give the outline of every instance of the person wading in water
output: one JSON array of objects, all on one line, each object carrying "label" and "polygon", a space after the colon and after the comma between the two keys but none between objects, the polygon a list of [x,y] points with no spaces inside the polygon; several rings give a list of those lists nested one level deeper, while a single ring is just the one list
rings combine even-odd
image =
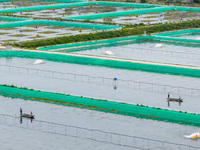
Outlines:
[{"label": "person wading in water", "polygon": [[22,108],[20,108],[20,115],[22,115]]}]

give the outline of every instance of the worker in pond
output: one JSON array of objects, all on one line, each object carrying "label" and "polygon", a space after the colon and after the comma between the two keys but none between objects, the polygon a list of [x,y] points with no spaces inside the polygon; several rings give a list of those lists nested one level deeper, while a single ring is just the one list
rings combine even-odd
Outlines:
[{"label": "worker in pond", "polygon": [[22,108],[20,108],[20,115],[22,115]]},{"label": "worker in pond", "polygon": [[32,111],[30,112],[31,114],[32,117]]},{"label": "worker in pond", "polygon": [[168,100],[170,97],[170,92],[168,92]]}]

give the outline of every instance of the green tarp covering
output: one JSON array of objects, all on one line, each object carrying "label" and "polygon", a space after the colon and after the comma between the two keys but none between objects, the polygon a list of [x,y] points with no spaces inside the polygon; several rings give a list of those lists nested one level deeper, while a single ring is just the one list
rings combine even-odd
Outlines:
[{"label": "green tarp covering", "polygon": [[198,126],[199,128],[200,124],[200,115],[191,113],[174,111],[172,110],[167,110],[163,109],[144,106],[140,106],[132,104],[121,103],[110,101],[94,99],[75,96],[53,93],[42,91],[38,91],[13,87],[3,86],[5,85],[0,85],[0,95],[10,97],[16,98],[25,99],[36,101],[43,101],[59,103],[59,102],[65,105],[78,107],[90,109],[112,113],[131,116],[156,120],[175,123],[189,125]]},{"label": "green tarp covering", "polygon": [[119,26],[106,25],[96,24],[87,23],[71,22],[65,22],[57,21],[41,20],[27,20],[29,21],[24,21],[8,23],[0,24],[0,28],[12,28],[24,26],[31,25],[41,25],[58,26],[66,27],[81,28],[85,28],[98,30],[102,30],[119,29],[123,27]]},{"label": "green tarp covering", "polygon": [[179,75],[191,77],[195,77],[200,78],[200,70],[198,69],[185,68],[169,66],[149,64],[132,62],[128,61],[121,61],[98,58],[75,56],[53,53],[36,52],[30,51],[0,51],[0,57],[12,57],[31,58],[44,59],[52,61],[63,62],[68,63],[72,63],[84,65],[90,65],[107,67],[120,69],[137,70],[149,72],[158,73],[168,74],[175,75]]}]

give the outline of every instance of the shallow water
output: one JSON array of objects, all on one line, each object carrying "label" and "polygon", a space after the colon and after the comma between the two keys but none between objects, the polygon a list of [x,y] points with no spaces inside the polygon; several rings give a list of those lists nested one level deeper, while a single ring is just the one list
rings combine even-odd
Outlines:
[{"label": "shallow water", "polygon": [[[59,71],[64,73],[74,73],[82,75],[87,75],[91,76],[91,78],[86,78],[79,76],[73,76],[69,78],[67,76],[71,75],[66,74],[66,80],[64,80],[57,75],[52,75],[52,73],[44,72],[39,73],[38,75],[31,71],[32,70],[27,71],[27,69],[22,70],[18,70],[18,68],[12,68],[9,72],[8,69],[0,67],[0,76],[1,74],[0,84],[4,84],[13,85],[20,87],[25,87],[33,89],[40,90],[63,93],[80,96],[90,97],[115,101],[147,105],[158,107],[188,111],[200,113],[198,106],[199,104],[199,90],[195,91],[190,89],[199,89],[200,80],[197,78],[193,78],[180,76],[176,76],[161,74],[116,69],[101,67],[81,65],[72,64],[64,63],[59,63],[48,61],[41,65],[33,65],[34,59],[27,59],[15,58],[9,59],[1,58],[0,62],[3,66],[3,64],[15,66],[19,66],[29,68],[33,68],[43,70]],[[166,98],[169,91],[172,97],[177,97],[181,96],[185,101],[180,105],[177,103],[171,103],[169,108]],[[141,83],[124,82],[129,80],[140,82]],[[118,78],[117,82],[113,81],[114,76]],[[92,77],[98,77],[102,77],[93,80],[92,81]],[[158,86],[157,84],[161,84],[163,86]],[[147,83],[153,83],[151,84],[145,84]]]},{"label": "shallow water", "polygon": [[[155,121],[124,116],[83,109],[76,108],[58,105],[45,103],[29,101],[18,99],[5,98],[0,96],[1,107],[0,105],[0,114],[6,114],[14,116],[14,115],[18,116],[18,111],[21,106],[24,112],[29,113],[27,112],[32,111],[36,118],[31,124],[30,120],[24,119],[20,125],[20,119],[17,119],[13,122],[8,123],[10,119],[5,116],[2,122],[2,115],[0,115],[0,131],[4,136],[0,136],[1,142],[1,149],[13,149],[17,150],[22,149],[45,149],[52,150],[56,148],[61,150],[66,148],[79,149],[93,149],[97,150],[114,148],[118,150],[123,149],[127,150],[135,148],[126,147],[113,144],[112,143],[124,141],[118,138],[112,140],[112,142],[96,142],[93,140],[85,139],[82,132],[78,128],[78,135],[77,137],[55,134],[58,129],[56,125],[47,127],[43,123],[37,124],[38,120],[40,120],[69,126],[82,127],[91,130],[98,130],[132,136],[137,136],[128,144],[131,145],[138,146],[142,148],[151,147],[152,150],[156,149],[172,149],[176,150],[178,148],[184,150],[190,149],[187,147],[178,147],[160,142],[161,143],[156,143],[149,140],[147,142],[139,139],[136,137],[140,137],[162,141],[195,146],[200,146],[199,141],[195,141],[182,137],[186,135],[200,131],[199,128],[195,127]],[[99,132],[95,132],[94,136],[98,139],[104,139],[107,137]],[[41,132],[41,127],[45,130],[46,127],[50,132]],[[71,127],[68,131],[74,129]],[[126,144],[125,140],[123,144]]]},{"label": "shallow water", "polygon": [[[123,46],[101,47],[103,48],[89,50],[83,51],[78,51],[74,53],[76,53],[93,55],[110,57],[121,58],[137,60],[151,61],[156,62],[166,63],[177,64],[189,65],[196,66],[200,66],[200,60],[199,62],[200,57],[200,53],[199,48],[195,47],[184,47],[180,46],[170,45],[163,43],[141,43],[139,44],[131,44]],[[106,51],[110,51],[114,54],[109,55],[105,55]],[[162,47],[155,47],[158,45],[162,45]]]}]

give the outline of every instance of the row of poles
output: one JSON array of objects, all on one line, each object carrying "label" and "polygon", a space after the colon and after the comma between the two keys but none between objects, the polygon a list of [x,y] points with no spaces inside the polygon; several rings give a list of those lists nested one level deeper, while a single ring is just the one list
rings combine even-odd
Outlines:
[{"label": "row of poles", "polygon": [[171,85],[153,83],[130,80],[120,79],[116,77],[113,78],[99,77],[92,76],[79,74],[71,73],[65,73],[56,71],[46,70],[37,69],[22,67],[13,66],[5,65],[0,65],[0,70],[5,71],[17,72],[22,73],[26,73],[30,75],[45,77],[46,77],[63,80],[75,81],[89,83],[93,83],[105,85],[109,86],[113,86],[114,89],[125,87],[126,88],[130,88],[143,90],[150,91],[162,92],[166,93],[170,91],[171,94],[174,94],[192,96],[196,97],[200,96],[200,89],[184,87]]},{"label": "row of poles", "polygon": [[91,141],[100,142],[106,144],[110,144],[123,147],[129,147],[135,149],[147,150],[154,149],[158,147],[162,150],[166,149],[179,150],[193,150],[200,149],[200,147],[196,147],[184,144],[180,144],[169,142],[141,137],[122,134],[93,129],[83,128],[84,127],[73,126],[55,123],[52,122],[42,121],[37,120],[31,121],[28,119],[23,119],[23,121],[22,122],[22,118],[14,116],[4,114],[0,114],[0,123],[1,125],[18,127],[18,128],[30,130],[34,130],[46,133],[54,134],[64,136],[70,137],[74,137],[80,139],[93,140]]}]

